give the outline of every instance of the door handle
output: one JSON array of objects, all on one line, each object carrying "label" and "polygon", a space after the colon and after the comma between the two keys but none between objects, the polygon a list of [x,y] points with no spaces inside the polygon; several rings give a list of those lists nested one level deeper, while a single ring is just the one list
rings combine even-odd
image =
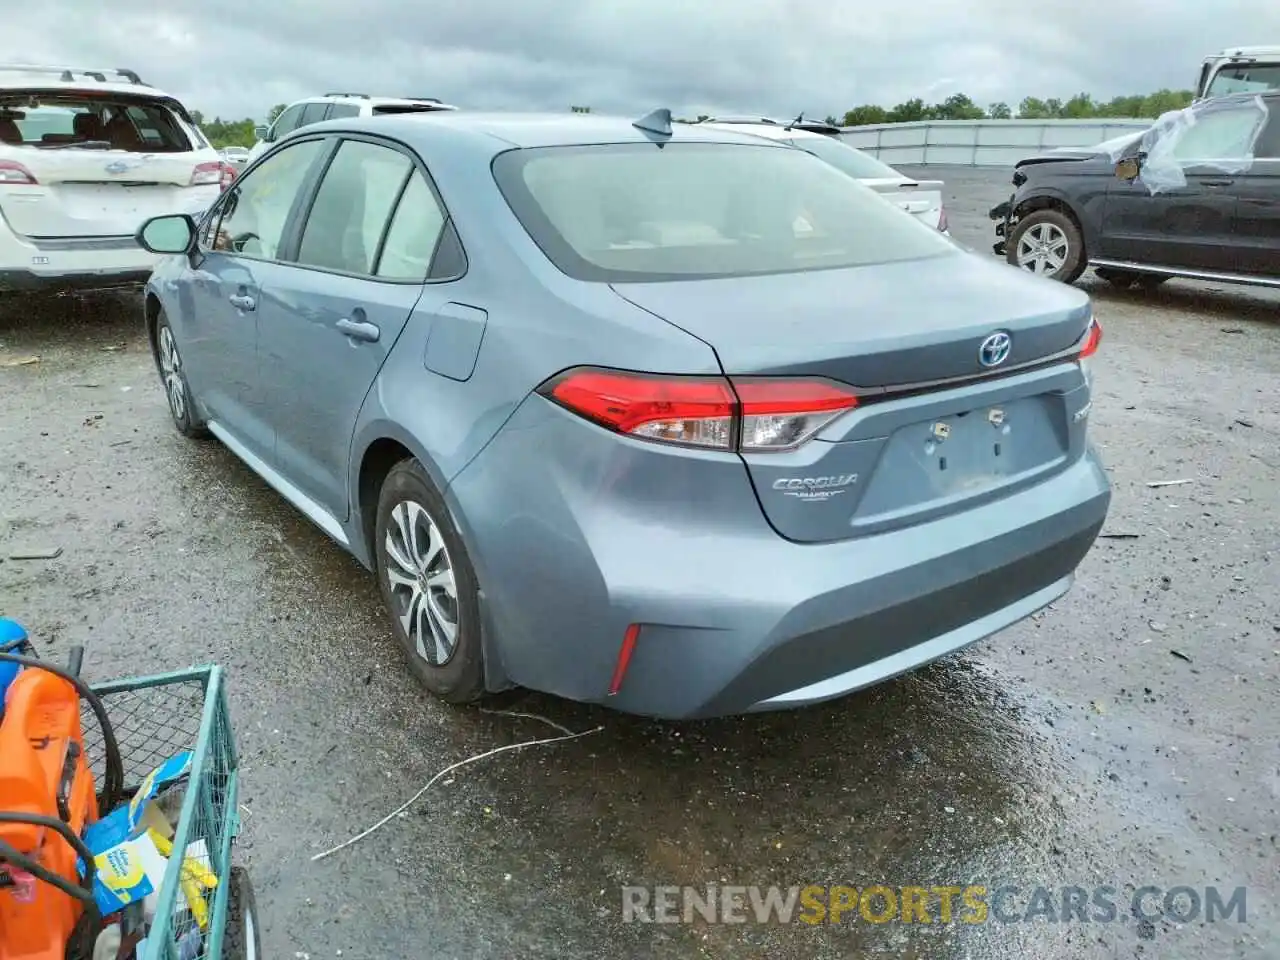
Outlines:
[{"label": "door handle", "polygon": [[256,307],[256,302],[254,298],[250,296],[242,294],[238,294],[229,296],[229,302],[239,310],[248,311],[253,311]]},{"label": "door handle", "polygon": [[354,340],[369,342],[377,342],[380,337],[380,328],[372,323],[344,318],[337,321],[335,325],[338,330],[346,336]]},{"label": "door handle", "polygon": [[1199,181],[1201,185],[1211,187],[1223,187],[1232,185],[1234,183],[1234,179],[1201,179]]}]

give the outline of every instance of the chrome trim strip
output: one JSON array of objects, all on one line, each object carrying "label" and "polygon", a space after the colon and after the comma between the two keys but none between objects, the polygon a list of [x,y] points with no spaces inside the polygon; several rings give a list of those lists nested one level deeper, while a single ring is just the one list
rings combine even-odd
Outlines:
[{"label": "chrome trim strip", "polygon": [[1128,270],[1134,272],[1189,279],[1226,282],[1248,285],[1272,287],[1280,287],[1280,276],[1247,275],[1155,265],[1141,264],[1127,261],[1090,258],[1089,267],[1098,267]]},{"label": "chrome trim strip", "polygon": [[339,521],[313,500],[245,447],[224,427],[215,421],[209,420],[206,425],[210,432],[220,440],[225,446],[280,494],[327,534],[342,546],[349,547],[350,543]]}]

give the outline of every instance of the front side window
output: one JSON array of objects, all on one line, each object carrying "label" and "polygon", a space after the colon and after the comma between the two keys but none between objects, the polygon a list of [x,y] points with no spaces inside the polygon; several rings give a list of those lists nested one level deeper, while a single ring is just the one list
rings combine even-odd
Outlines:
[{"label": "front side window", "polygon": [[303,127],[319,122],[325,118],[329,105],[327,102],[315,102],[306,104],[302,112],[301,118],[298,124],[299,128]]},{"label": "front side window", "polygon": [[388,147],[357,140],[347,140],[342,143],[324,175],[304,228],[298,256],[298,264],[363,275],[371,275],[383,236],[394,206],[414,165],[406,155]]},{"label": "front side window", "polygon": [[284,147],[261,163],[242,179],[236,181],[219,208],[212,248],[257,259],[277,259],[288,217],[312,165],[320,154],[323,144],[322,140],[308,140]]},{"label": "front side window", "polygon": [[953,244],[832,166],[803,151],[782,146],[670,142],[660,148],[651,144],[617,144],[510,150],[494,159],[493,173],[513,212],[538,246],[565,273],[578,279],[617,282],[727,277],[852,267],[954,253]]},{"label": "front side window", "polygon": [[1238,109],[1205,111],[1195,116],[1195,122],[1174,133],[1172,141],[1166,148],[1170,157],[1181,162],[1222,159],[1241,159],[1251,157],[1254,143],[1260,128],[1267,118],[1266,112],[1253,106],[1246,106]]},{"label": "front side window", "polygon": [[302,116],[304,105],[298,104],[288,108],[279,115],[272,129],[271,138],[273,142],[296,129]]}]

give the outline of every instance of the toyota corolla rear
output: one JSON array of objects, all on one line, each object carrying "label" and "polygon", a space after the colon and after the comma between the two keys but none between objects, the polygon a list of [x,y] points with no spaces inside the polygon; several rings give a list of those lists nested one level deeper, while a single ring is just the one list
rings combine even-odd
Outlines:
[{"label": "toyota corolla rear", "polygon": [[55,81],[53,86],[0,87],[0,290],[45,286],[96,286],[144,280],[156,258],[139,247],[133,237],[141,223],[153,215],[185,212],[197,214],[208,207],[236,173],[207,142],[179,102],[143,87],[136,91],[121,83],[98,89],[88,80],[84,88]]},{"label": "toyota corolla rear", "polygon": [[[776,146],[676,142],[510,151],[493,164],[503,194],[538,246],[561,272],[548,291],[564,305],[562,359],[449,490],[475,552],[500,670],[516,683],[633,712],[670,717],[708,716],[798,706],[839,696],[937,659],[1020,620],[1064,594],[1103,523],[1111,497],[1104,472],[1086,440],[1091,390],[1085,367],[1101,336],[1085,295],[963,252],[811,156]],[[575,360],[574,337],[626,344],[609,363]],[[675,362],[667,348],[674,328],[687,336],[687,355]],[[635,332],[652,326],[653,353],[636,348]],[[621,318],[604,297],[617,297],[636,311]],[[580,316],[597,302],[592,330]]]}]

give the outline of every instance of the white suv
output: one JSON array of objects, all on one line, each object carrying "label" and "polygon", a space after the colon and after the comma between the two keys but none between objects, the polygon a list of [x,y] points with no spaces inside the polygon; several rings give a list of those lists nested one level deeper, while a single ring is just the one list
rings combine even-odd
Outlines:
[{"label": "white suv", "polygon": [[330,93],[323,96],[310,98],[295,102],[282,111],[270,126],[259,126],[255,128],[256,143],[251,150],[247,162],[252,163],[270,145],[292,131],[324,120],[385,114],[419,113],[441,111],[451,111],[459,109],[433,98],[405,98],[379,97],[356,93]]},{"label": "white suv", "polygon": [[236,174],[219,156],[179,101],[140,80],[133,71],[0,64],[0,294],[43,289],[58,291],[145,283],[157,258],[136,244],[135,233],[149,217],[170,213],[198,214],[208,208]]},{"label": "white suv", "polygon": [[886,164],[838,139],[839,128],[823,123],[800,121],[784,125],[768,118],[736,117],[732,118],[716,118],[700,121],[700,125],[746,133],[777,141],[783,141],[823,160],[877,192],[921,222],[950,236],[943,200],[943,182],[934,180],[922,181],[907,177]]}]

